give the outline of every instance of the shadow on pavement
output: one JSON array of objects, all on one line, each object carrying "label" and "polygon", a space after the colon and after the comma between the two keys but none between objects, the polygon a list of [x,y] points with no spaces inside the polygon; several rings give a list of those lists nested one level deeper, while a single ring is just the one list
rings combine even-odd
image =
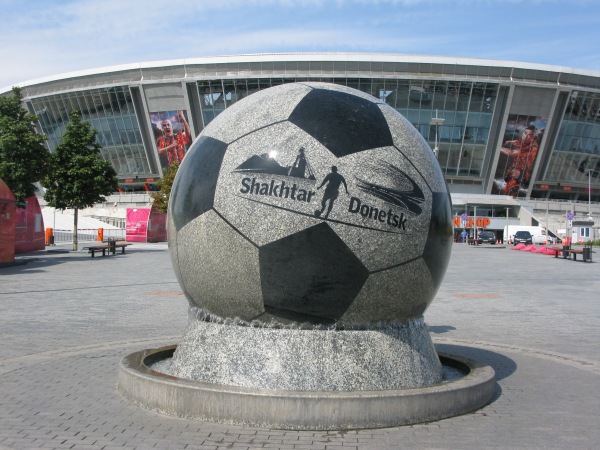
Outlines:
[{"label": "shadow on pavement", "polygon": [[452,326],[429,326],[428,328],[430,333],[434,333],[438,334],[447,333],[447,332],[456,330],[456,327]]},{"label": "shadow on pavement", "polygon": [[435,344],[436,350],[447,354],[463,356],[489,365],[495,370],[496,381],[495,391],[493,396],[489,403],[493,403],[500,398],[502,392],[502,388],[497,382],[508,377],[516,371],[517,365],[512,359],[498,353],[475,347],[470,347],[458,345],[444,344]]},{"label": "shadow on pavement", "polygon": [[66,262],[74,260],[74,257],[64,258],[60,258],[54,257],[50,258],[38,257],[33,258],[29,258],[17,260],[15,264],[8,266],[0,267],[0,275],[6,275],[25,272],[30,274],[43,271],[42,268],[45,267],[57,265]]}]

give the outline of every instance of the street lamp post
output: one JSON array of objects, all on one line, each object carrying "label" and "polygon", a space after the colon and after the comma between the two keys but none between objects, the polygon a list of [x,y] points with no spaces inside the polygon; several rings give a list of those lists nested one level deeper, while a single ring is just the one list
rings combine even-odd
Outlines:
[{"label": "street lamp post", "polygon": [[473,227],[474,245],[477,245],[478,232],[477,225],[477,208],[478,207],[474,206],[474,220]]},{"label": "street lamp post", "polygon": [[588,169],[588,216],[591,220],[591,179],[592,169]]},{"label": "street lamp post", "polygon": [[504,244],[508,244],[509,238],[509,227],[508,229],[509,223],[509,207],[507,207],[506,210],[506,239],[503,232],[503,242]]},{"label": "street lamp post", "polygon": [[548,244],[549,238],[549,206],[548,199],[546,199],[546,245]]},{"label": "street lamp post", "polygon": [[436,158],[437,158],[439,153],[438,144],[438,127],[444,123],[445,119],[443,118],[438,118],[438,111],[436,108],[436,117],[431,119],[430,122],[430,126],[435,126],[435,145],[433,151]]}]

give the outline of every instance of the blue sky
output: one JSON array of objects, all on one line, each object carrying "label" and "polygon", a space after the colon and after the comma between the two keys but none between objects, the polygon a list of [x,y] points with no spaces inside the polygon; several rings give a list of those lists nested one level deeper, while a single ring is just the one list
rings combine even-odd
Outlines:
[{"label": "blue sky", "polygon": [[165,0],[161,1],[135,0],[0,0],[2,28],[0,32],[0,87],[7,87],[20,82],[72,71],[139,62],[249,53],[306,52],[374,52],[471,57],[547,64],[600,71],[600,0],[281,0]]}]

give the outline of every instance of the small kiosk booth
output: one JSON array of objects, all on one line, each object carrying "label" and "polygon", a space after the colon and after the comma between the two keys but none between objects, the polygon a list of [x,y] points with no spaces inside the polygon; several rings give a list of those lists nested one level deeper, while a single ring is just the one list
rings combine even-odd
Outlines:
[{"label": "small kiosk booth", "polygon": [[16,200],[11,190],[1,178],[0,180],[0,264],[5,264],[13,263],[15,259],[15,246],[16,224]]},{"label": "small kiosk booth", "polygon": [[45,249],[45,236],[43,216],[39,202],[36,196],[32,196],[25,199],[26,208],[16,208],[16,218],[15,253],[25,253]]},{"label": "small kiosk booth", "polygon": [[127,208],[126,215],[126,242],[163,242],[167,240],[166,225],[166,214],[158,212],[154,207],[150,208]]},{"label": "small kiosk booth", "polygon": [[593,231],[594,222],[591,218],[581,219],[574,218],[572,222],[572,238],[573,242],[581,242],[579,243],[587,242],[591,240],[594,240]]}]

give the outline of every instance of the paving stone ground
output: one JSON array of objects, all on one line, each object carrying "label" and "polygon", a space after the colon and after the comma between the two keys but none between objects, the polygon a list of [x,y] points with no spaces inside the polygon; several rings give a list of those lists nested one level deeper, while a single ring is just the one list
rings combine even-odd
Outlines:
[{"label": "paving stone ground", "polygon": [[43,448],[104,449],[244,449],[267,448],[294,449],[367,449],[406,448],[451,449],[513,448],[595,449],[600,447],[600,252],[594,253],[595,262],[587,263],[515,251],[508,247],[455,245],[446,277],[425,317],[437,349],[489,363],[497,373],[496,395],[490,404],[470,414],[430,423],[393,428],[336,432],[292,431],[232,426],[163,416],[135,407],[122,398],[116,390],[119,361],[128,354],[142,349],[178,343],[187,323],[187,302],[180,289],[172,269],[166,244],[133,244],[124,255],[91,258],[87,253],[49,251],[18,255],[18,260],[27,264],[0,268],[0,448],[21,449]]}]

